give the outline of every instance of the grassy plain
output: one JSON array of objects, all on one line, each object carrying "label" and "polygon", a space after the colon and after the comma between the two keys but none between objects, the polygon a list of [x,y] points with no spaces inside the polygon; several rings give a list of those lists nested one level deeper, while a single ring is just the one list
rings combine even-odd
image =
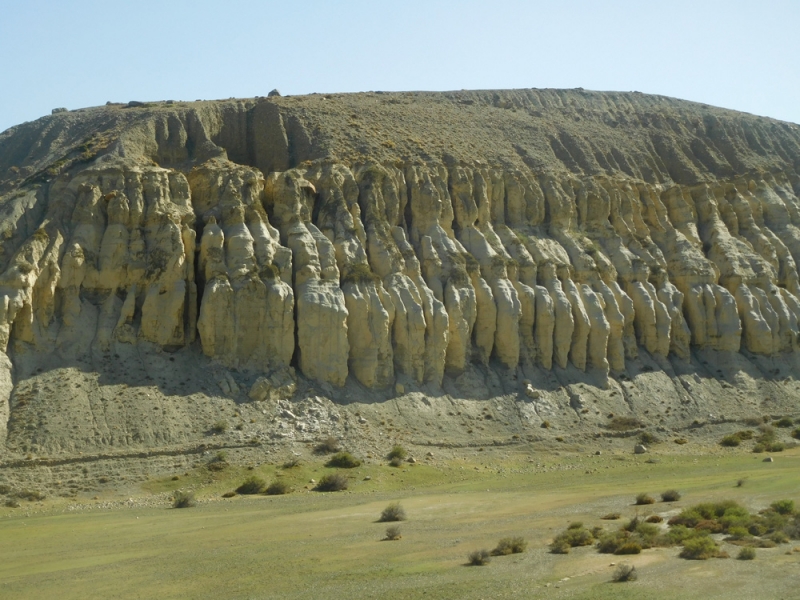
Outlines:
[{"label": "grassy plain", "polygon": [[[169,476],[148,481],[139,493],[145,496],[191,486],[200,500],[194,509],[175,510],[163,499],[154,506],[111,507],[105,495],[78,507],[61,499],[0,512],[0,598],[433,598],[792,598],[800,571],[800,552],[790,552],[799,542],[758,550],[755,561],[724,560],[690,561],[678,558],[679,548],[651,549],[630,558],[599,554],[593,547],[577,548],[567,555],[550,554],[546,544],[572,521],[616,529],[621,522],[599,520],[606,513],[670,515],[689,505],[708,500],[735,499],[755,511],[785,497],[800,501],[800,447],[777,455],[773,463],[762,462],[763,456],[736,450],[701,455],[661,453],[657,459],[620,453],[546,455],[521,447],[514,450],[493,448],[446,460],[430,460],[397,468],[375,463],[344,471],[353,479],[348,492],[324,493],[310,491],[311,481],[332,470],[322,466],[323,459],[285,470],[276,465],[230,467],[216,474],[199,469],[175,481]],[[220,498],[253,473],[269,481],[281,476],[295,487],[291,495]],[[501,537],[523,536],[529,543],[526,553],[494,558],[487,566],[465,567],[468,552],[483,548],[491,550]],[[382,541],[387,524],[377,522],[383,507],[400,500],[408,515],[399,541]],[[681,501],[633,507],[634,496],[643,491],[655,496],[671,487],[682,491]],[[614,562],[636,564],[640,579],[627,583],[611,583]]]}]

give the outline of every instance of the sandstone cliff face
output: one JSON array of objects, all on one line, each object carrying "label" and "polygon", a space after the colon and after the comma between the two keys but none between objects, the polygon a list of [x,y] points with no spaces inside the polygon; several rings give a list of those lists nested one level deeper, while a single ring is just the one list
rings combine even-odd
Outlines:
[{"label": "sandstone cliff face", "polygon": [[[658,360],[691,361],[693,352],[705,349],[769,356],[797,351],[800,340],[800,176],[800,131],[793,125],[636,95],[532,92],[425,95],[414,112],[415,95],[368,95],[355,113],[351,97],[261,100],[165,106],[142,113],[116,108],[50,117],[0,134],[2,237],[0,251],[0,435],[5,435],[13,358],[31,352],[61,357],[116,352],[121,345],[170,352],[197,344],[216,364],[269,376],[293,366],[308,379],[339,388],[351,377],[367,389],[393,389],[396,383],[440,386],[446,373],[457,377],[476,363],[515,377],[538,369],[587,371],[600,387],[643,352]],[[440,119],[426,130],[424,117],[434,106]],[[408,119],[408,132],[397,129],[391,115]],[[469,151],[469,135],[486,146]]]}]

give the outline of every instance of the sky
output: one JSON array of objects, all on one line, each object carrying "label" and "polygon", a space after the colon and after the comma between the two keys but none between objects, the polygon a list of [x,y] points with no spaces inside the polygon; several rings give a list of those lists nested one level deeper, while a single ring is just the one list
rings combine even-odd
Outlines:
[{"label": "sky", "polygon": [[112,102],[211,99],[265,95],[275,87],[284,95],[333,92],[582,87],[593,90],[637,91],[686,99],[800,123],[800,0],[616,0],[495,0],[491,1],[453,0],[283,0],[215,0],[0,0],[0,130],[49,114],[54,107],[79,108]]}]

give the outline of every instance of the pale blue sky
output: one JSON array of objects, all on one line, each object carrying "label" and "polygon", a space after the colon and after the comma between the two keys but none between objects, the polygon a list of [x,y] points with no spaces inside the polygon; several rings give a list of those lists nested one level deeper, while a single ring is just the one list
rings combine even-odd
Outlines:
[{"label": "pale blue sky", "polygon": [[209,99],[265,95],[276,86],[285,94],[382,90],[431,90],[546,87],[638,91],[688,99],[800,123],[800,0],[687,0],[637,1],[568,0],[545,2],[514,0],[476,1],[436,0],[354,1],[158,0],[0,0],[0,130],[48,114],[53,107],[80,108],[112,101]]}]

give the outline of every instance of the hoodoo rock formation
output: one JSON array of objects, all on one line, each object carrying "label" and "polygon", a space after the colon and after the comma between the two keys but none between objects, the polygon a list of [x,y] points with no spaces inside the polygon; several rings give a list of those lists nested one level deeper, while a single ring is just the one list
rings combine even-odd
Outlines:
[{"label": "hoodoo rock formation", "polygon": [[[380,93],[109,106],[55,114],[0,133],[0,438],[5,438],[9,413],[17,447],[32,434],[14,426],[13,412],[26,410],[13,395],[21,383],[36,387],[44,372],[115,358],[162,362],[193,347],[209,369],[220,369],[223,393],[248,395],[229,373],[244,373],[257,383],[249,396],[260,400],[302,378],[332,396],[344,385],[389,396],[402,389],[437,390],[448,377],[469,396],[470,372],[512,381],[556,379],[566,385],[581,373],[599,389],[608,389],[633,361],[646,360],[671,377],[709,350],[721,361],[778,357],[794,366],[800,341],[800,128],[791,124],[661,97],[583,91],[523,90],[506,92]],[[159,430],[149,442],[167,444],[189,438]],[[133,442],[110,429],[96,445]],[[113,385],[125,384],[125,373],[116,373]]]}]

